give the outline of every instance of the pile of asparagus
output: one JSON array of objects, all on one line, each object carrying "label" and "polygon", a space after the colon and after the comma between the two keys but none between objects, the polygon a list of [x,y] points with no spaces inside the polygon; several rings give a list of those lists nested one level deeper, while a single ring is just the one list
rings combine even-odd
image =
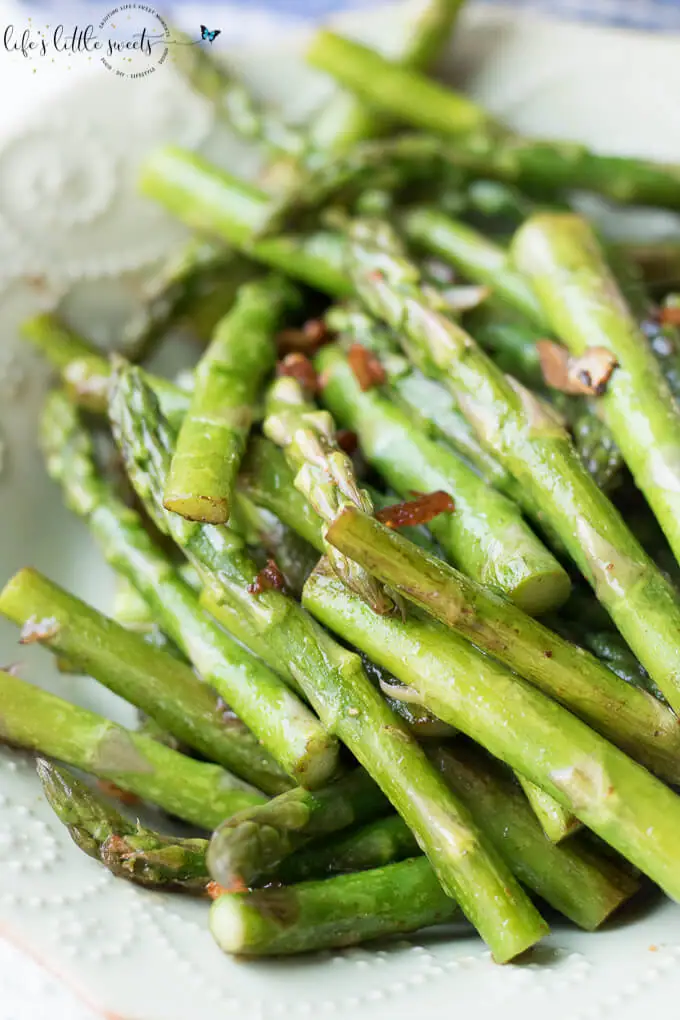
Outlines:
[{"label": "pile of asparagus", "polygon": [[[140,710],[138,729],[127,729],[24,682],[12,671],[0,672],[0,737],[36,753],[45,796],[80,848],[122,878],[153,888],[211,897],[210,930],[225,951],[248,955],[303,952],[468,919],[500,963],[512,960],[547,934],[546,908],[592,931],[649,881],[680,900],[680,895],[680,639],[680,408],[680,301],[671,293],[678,252],[612,244],[569,207],[572,191],[585,189],[618,201],[680,209],[680,168],[594,154],[581,146],[518,137],[469,100],[422,76],[454,24],[459,0],[430,0],[397,62],[325,31],[318,34],[307,57],[345,87],[305,130],[288,126],[199,47],[178,47],[181,70],[235,130],[263,145],[270,161],[261,186],[232,178],[184,151],[155,153],[142,170],[142,189],[199,234],[153,281],[145,306],[120,339],[131,359],[106,358],[53,314],[28,320],[23,334],[54,366],[59,382],[46,401],[41,432],[46,468],[122,580],[112,617],[106,617],[34,570],[21,570],[0,593],[0,612],[19,627],[21,643],[43,643],[65,667],[104,685]],[[208,341],[192,373],[173,382],[144,367],[149,351],[180,323]],[[134,819],[140,799],[201,832],[183,837],[149,830]],[[76,777],[63,764],[99,778],[99,788]],[[422,133],[396,133],[400,122]]]}]

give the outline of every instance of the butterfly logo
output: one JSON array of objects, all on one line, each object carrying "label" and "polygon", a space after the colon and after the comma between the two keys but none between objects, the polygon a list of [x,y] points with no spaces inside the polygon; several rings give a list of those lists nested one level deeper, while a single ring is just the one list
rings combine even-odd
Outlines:
[{"label": "butterfly logo", "polygon": [[201,25],[201,40],[208,41],[212,44],[215,40],[218,35],[221,34],[221,30],[218,29],[214,30],[209,30],[205,25]]}]

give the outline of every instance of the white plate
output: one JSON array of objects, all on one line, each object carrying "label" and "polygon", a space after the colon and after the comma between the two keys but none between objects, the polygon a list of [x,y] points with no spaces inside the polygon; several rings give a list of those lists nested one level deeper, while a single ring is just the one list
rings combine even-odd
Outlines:
[{"label": "white plate", "polygon": [[[630,922],[590,936],[559,925],[528,963],[502,968],[493,965],[475,937],[423,936],[394,944],[280,962],[242,963],[221,956],[206,931],[206,906],[151,894],[117,881],[74,848],[41,799],[29,759],[0,750],[0,931],[65,979],[87,1002],[109,1017],[130,1020],[222,1020],[226,1017],[302,1018],[351,1014],[357,1020],[450,1014],[535,1020],[549,1012],[553,1020],[634,1020],[644,1011],[673,1010],[680,994],[680,910],[663,901]],[[46,480],[36,448],[36,418],[46,383],[46,371],[17,342],[17,325],[25,315],[66,292],[69,307],[86,331],[105,344],[135,297],[137,279],[125,268],[145,266],[180,235],[158,210],[143,208],[133,194],[134,164],[143,150],[166,136],[199,145],[210,132],[210,114],[171,79],[170,71],[154,84],[132,83],[144,117],[130,114],[131,90],[100,72],[0,142],[0,436],[4,445],[4,465],[0,479],[0,581],[24,564],[32,564],[101,607],[107,606],[112,581],[81,524],[62,509],[59,492]],[[601,149],[680,159],[677,98],[680,93],[680,39],[514,18],[500,10],[474,10],[466,16],[445,69],[514,125],[535,133],[581,138]],[[300,42],[276,39],[237,54],[247,74],[264,93],[288,93],[297,109],[319,97],[323,82],[294,64]],[[16,647],[16,631],[0,622],[0,663],[22,660],[26,677],[126,721],[126,706],[85,679],[57,676],[44,652]],[[27,982],[22,1013],[0,1002],[0,1017],[46,1016],[50,1011],[49,983]],[[392,11],[374,13],[358,26],[388,46],[401,19]],[[66,144],[57,127],[77,124],[80,145]]]}]

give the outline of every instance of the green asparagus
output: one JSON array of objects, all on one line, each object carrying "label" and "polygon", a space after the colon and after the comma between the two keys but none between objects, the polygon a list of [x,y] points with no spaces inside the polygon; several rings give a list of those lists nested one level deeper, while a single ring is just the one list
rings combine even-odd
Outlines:
[{"label": "green asparagus", "polygon": [[216,169],[192,153],[170,147],[151,154],[143,165],[140,186],[147,196],[158,201],[191,228],[226,242],[258,261],[335,297],[349,296],[352,289],[343,266],[344,244],[341,235],[321,231],[306,235],[287,235],[257,239],[269,221],[272,207],[266,194],[253,186]]},{"label": "green asparagus", "polygon": [[252,275],[253,267],[247,260],[222,246],[210,241],[200,239],[191,241],[169,257],[158,272],[144,285],[141,304],[125,324],[121,338],[121,351],[136,361],[147,355],[171,328],[185,325],[198,340],[207,341],[217,323],[230,309],[238,286]]},{"label": "green asparagus", "polygon": [[565,571],[528,528],[515,505],[484,483],[453,453],[429,439],[415,428],[409,418],[376,389],[362,391],[341,351],[336,347],[324,347],[319,354],[317,364],[324,383],[323,400],[339,422],[357,433],[362,451],[371,465],[406,499],[414,491],[446,491],[454,498],[455,512],[435,517],[428,526],[446,553],[468,575],[502,592],[514,603],[530,613],[539,613],[560,606],[569,595],[570,581]]},{"label": "green asparagus", "polygon": [[40,642],[55,652],[67,656],[80,672],[90,675],[152,717],[182,743],[199,751],[209,759],[224,766],[269,794],[280,793],[293,784],[247,729],[239,724],[232,727],[220,709],[216,694],[195,676],[189,667],[166,652],[147,643],[142,636],[127,630],[32,570],[24,569],[12,578],[0,594],[0,612],[19,626],[25,640]]},{"label": "green asparagus", "polygon": [[282,450],[270,441],[260,437],[251,437],[242,466],[238,484],[241,491],[258,506],[276,515],[284,524],[293,529],[320,554],[324,552],[323,522],[304,496],[294,486],[295,473],[289,465]]},{"label": "green asparagus", "polygon": [[[24,321],[21,328],[22,337],[34,345],[58,372],[67,393],[74,403],[85,410],[97,413],[106,413],[111,375],[111,362],[84,339],[69,329],[52,314],[42,314]],[[181,420],[189,406],[190,396],[184,389],[159,376],[154,376],[155,390],[164,412],[172,421]]]},{"label": "green asparagus", "polygon": [[352,945],[382,936],[413,931],[426,926],[462,919],[461,911],[455,901],[445,894],[426,858],[416,858],[383,868],[282,888],[255,890],[220,896],[211,907],[210,929],[218,945],[227,952],[248,956],[288,954]]},{"label": "green asparagus", "polygon": [[174,815],[202,828],[212,829],[241,809],[263,802],[264,796],[217,765],[195,761],[141,734],[135,733],[92,712],[74,705],[0,670],[0,740],[11,745],[35,751],[44,756],[53,757],[99,777],[113,781],[117,786],[157,805]]},{"label": "green asparagus", "polygon": [[565,808],[549,794],[525,778],[521,774],[517,774],[517,778],[545,835],[552,843],[558,843],[578,830],[581,824],[571,811]]},{"label": "green asparagus", "polygon": [[[430,755],[447,782],[464,798],[470,809],[523,883],[571,920],[586,930],[595,930],[637,889],[638,883],[618,864],[595,851],[587,840],[578,836],[559,846],[548,842],[524,796],[500,766],[471,746],[458,741],[455,745],[438,747]],[[390,814],[343,837],[330,837],[293,855],[279,868],[278,878],[286,883],[308,880],[326,875],[384,866],[419,853],[417,842],[401,819]]]},{"label": "green asparagus", "polygon": [[[205,579],[222,598],[245,607],[254,625],[259,651],[266,633],[269,658],[278,657],[304,691],[329,733],[335,733],[345,743],[417,835],[445,889],[456,898],[489,945],[496,960],[508,960],[535,943],[545,932],[545,925],[508,870],[478,832],[468,814],[431,769],[425,754],[367,679],[358,656],[335,644],[296,603],[275,591],[263,592],[265,598],[248,593],[242,552],[229,543],[227,528],[194,524],[168,513],[162,518],[177,541],[198,561],[200,555]],[[172,446],[170,432],[162,420],[152,392],[144,384],[139,369],[120,370],[112,410],[113,425],[136,490],[152,513],[159,514],[160,498]]]},{"label": "green asparagus", "polygon": [[[263,430],[265,435],[284,450],[287,460],[296,473],[294,484],[328,526],[345,505],[355,505],[367,513],[373,513],[372,501],[356,480],[351,460],[337,444],[335,423],[327,411],[321,411],[306,396],[300,383],[294,377],[282,376],[275,381],[268,392]],[[393,599],[374,578],[324,541],[324,550],[333,568],[349,587],[367,601],[376,612],[383,613],[394,610]]]},{"label": "green asparagus", "polygon": [[317,567],[305,586],[302,603],[327,626],[355,644],[412,689],[430,710],[456,727],[547,792],[673,897],[680,898],[680,879],[675,859],[680,826],[680,799],[669,788],[570,713],[566,709],[437,622],[413,613],[405,620],[377,616],[327,572]]},{"label": "green asparagus", "polygon": [[294,778],[312,785],[326,782],[336,767],[337,748],[315,717],[285,684],[271,671],[232,640],[201,611],[196,594],[158,550],[140,524],[138,515],[118,502],[108,486],[96,474],[89,437],[79,425],[76,412],[62,393],[54,392],[48,400],[42,423],[42,437],[49,473],[62,484],[70,508],[86,517],[110,564],[133,583],[158,616],[163,628],[197,669],[202,678],[220,694],[283,769]]},{"label": "green asparagus", "polygon": [[165,837],[128,820],[71,773],[44,759],[38,759],[37,770],[46,798],[60,820],[67,828],[75,844],[89,856],[101,862],[116,876],[147,888],[204,895],[209,881],[206,860],[208,841],[202,838]]},{"label": "green asparagus", "polygon": [[531,393],[511,378],[506,378],[463,329],[436,310],[418,285],[419,274],[387,227],[361,222],[355,224],[351,255],[352,274],[359,292],[370,309],[398,331],[408,354],[425,373],[446,382],[479,437],[524,487],[552,532],[557,534],[630,646],[672,705],[680,706],[680,645],[675,636],[680,630],[680,599],[672,586],[645,553],[608,499],[602,494],[584,468],[564,429]]},{"label": "green asparagus", "polygon": [[356,769],[327,787],[313,791],[295,789],[273,799],[261,810],[243,812],[233,819],[233,823],[219,828],[213,835],[208,856],[208,865],[212,876],[225,890],[234,891],[265,881],[278,874],[280,866],[299,848],[315,839],[376,818],[389,810],[389,803],[367,773],[361,769]]},{"label": "green asparagus", "polygon": [[292,529],[281,521],[277,516],[264,508],[255,504],[244,492],[237,491],[235,499],[240,516],[245,519],[252,534],[267,557],[274,559],[282,574],[288,591],[299,596],[306,579],[318,560],[318,554],[314,548]]},{"label": "green asparagus", "polygon": [[314,66],[333,75],[341,84],[355,92],[364,101],[384,113],[445,138],[443,145],[446,160],[474,172],[524,186],[539,186],[554,192],[564,188],[577,188],[592,191],[621,202],[680,209],[680,167],[628,157],[598,155],[583,145],[572,142],[556,142],[522,137],[494,121],[488,113],[471,99],[417,73],[387,60],[365,46],[321,29],[307,51],[307,60]]},{"label": "green asparagus", "polygon": [[234,307],[218,325],[210,345],[198,365],[195,374],[195,386],[190,406],[180,428],[163,501],[167,508],[191,520],[201,520],[215,524],[228,521],[233,501],[233,489],[252,421],[253,407],[264,378],[273,368],[276,358],[274,335],[285,311],[297,298],[295,291],[280,279],[273,277],[245,285],[240,289]]},{"label": "green asparagus", "polygon": [[[576,356],[595,346],[610,349],[618,365],[598,403],[640,490],[644,493],[668,539],[676,557],[680,560],[680,411],[656,359],[619,290],[594,233],[585,220],[572,214],[543,214],[530,218],[517,234],[512,245],[513,258],[535,288],[553,328]],[[664,684],[644,659],[640,646],[622,632],[674,707],[680,708],[680,691],[674,691],[668,681]]]},{"label": "green asparagus", "polygon": [[352,509],[346,509],[329,531],[329,540],[360,561],[402,594],[553,697],[659,775],[676,785],[680,776],[680,724],[674,714],[652,696],[625,683],[591,655],[569,643],[514,606],[437,559],[416,548],[393,531]]},{"label": "green asparagus", "polygon": [[457,407],[454,397],[443,385],[428,378],[414,368],[401,352],[397,338],[358,306],[334,305],[327,314],[325,319],[332,331],[340,333],[343,346],[351,341],[360,343],[379,357],[384,370],[390,397],[409,415],[420,430],[426,432],[431,438],[445,441],[468,463],[485,482],[502,492],[528,511],[530,506],[524,498],[522,489],[515,480],[480,443],[470,425]]}]

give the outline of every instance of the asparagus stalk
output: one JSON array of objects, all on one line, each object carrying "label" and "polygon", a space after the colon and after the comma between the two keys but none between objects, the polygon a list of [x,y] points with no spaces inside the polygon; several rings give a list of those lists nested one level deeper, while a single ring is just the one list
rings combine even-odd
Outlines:
[{"label": "asparagus stalk", "polygon": [[145,195],[158,201],[183,222],[193,229],[226,242],[254,259],[335,297],[349,296],[352,289],[344,268],[344,243],[340,235],[321,231],[306,235],[290,235],[257,238],[268,224],[272,205],[264,192],[217,169],[191,153],[170,147],[153,153],[143,165],[140,186]]},{"label": "asparagus stalk", "polygon": [[619,514],[588,475],[563,428],[529,391],[505,376],[458,325],[438,312],[418,286],[418,271],[404,256],[387,228],[356,223],[351,253],[352,272],[358,290],[372,311],[398,330],[410,356],[425,373],[446,382],[479,436],[523,486],[552,531],[556,533],[637,656],[673,706],[680,706],[680,645],[675,636],[680,630],[680,600],[675,590],[639,545]]},{"label": "asparagus stalk", "polygon": [[[345,153],[362,140],[379,134],[390,122],[379,116],[373,108],[359,100],[353,93],[342,91],[333,96],[309,124],[308,137],[312,147],[322,152],[325,157],[333,159]],[[404,66],[424,70],[431,64],[448,40],[464,0],[428,0],[420,9],[416,18],[408,25],[408,33],[401,48],[392,57]]]},{"label": "asparagus stalk", "polygon": [[[111,362],[84,339],[69,329],[51,312],[26,319],[21,326],[22,337],[34,345],[57,371],[70,398],[79,408],[96,413],[106,413],[111,375]],[[154,379],[155,391],[165,414],[174,421],[183,417],[189,405],[190,396],[184,389],[157,375]]]},{"label": "asparagus stalk", "polygon": [[455,513],[439,515],[430,522],[430,529],[444,550],[465,573],[499,591],[528,613],[539,613],[561,605],[569,594],[570,582],[565,571],[525,524],[517,507],[495,490],[490,488],[452,452],[437,444],[415,429],[410,419],[376,389],[362,392],[345,357],[337,347],[325,347],[318,353],[317,364],[324,383],[323,400],[339,422],[357,433],[364,456],[397,491],[407,498],[414,491],[447,491],[454,499]]},{"label": "asparagus stalk", "polygon": [[208,855],[208,864],[211,875],[226,890],[235,891],[263,882],[278,874],[280,865],[299,849],[315,839],[373,819],[389,811],[389,803],[364,769],[357,769],[326,787],[313,791],[296,788],[271,800],[263,811],[244,811],[233,819],[233,824],[222,826],[213,834]]},{"label": "asparagus stalk", "polygon": [[[441,897],[441,887],[431,883],[432,870],[422,857],[376,869],[280,889],[267,889],[219,897],[211,911],[211,929],[218,943],[227,951],[255,955],[302,951],[340,945],[452,920],[451,903]],[[577,838],[558,848],[547,842],[520,793],[479,756],[458,750],[440,752],[439,764],[448,779],[483,815],[493,836],[512,859],[518,875],[548,901],[586,930],[594,930],[635,892],[638,883],[614,863],[598,856]],[[363,843],[354,835],[360,862],[363,848],[379,857],[384,851],[409,852],[407,830],[399,832],[399,819],[390,817],[366,828]],[[333,858],[331,849],[317,852],[318,863],[357,860],[352,854]],[[314,865],[314,850],[309,850],[308,863]]]},{"label": "asparagus stalk", "polygon": [[350,341],[360,343],[378,356],[385,372],[390,398],[410,416],[419,429],[434,439],[443,440],[463,458],[485,482],[502,492],[529,512],[532,505],[525,500],[521,486],[480,443],[467,420],[457,407],[454,397],[443,385],[428,378],[414,368],[401,352],[397,337],[358,306],[334,305],[325,316],[330,329],[341,334],[343,343]]},{"label": "asparagus stalk", "polygon": [[558,843],[580,829],[580,823],[573,813],[564,807],[550,795],[518,773],[517,778],[545,835],[552,843]]},{"label": "asparagus stalk", "polygon": [[[450,262],[472,280],[487,285],[492,289],[492,305],[475,310],[467,320],[468,329],[481,346],[495,355],[496,363],[526,386],[542,393],[545,389],[536,343],[541,334],[549,335],[552,331],[539,300],[528,282],[514,267],[506,250],[471,227],[453,220],[430,206],[417,206],[405,212],[400,221],[407,237]],[[594,403],[547,391],[546,395],[570,423],[576,448],[586,468],[604,492],[620,474],[622,457],[607,425],[598,417]],[[493,303],[497,301],[520,314],[517,321],[499,321],[494,314]]]},{"label": "asparagus stalk", "polygon": [[337,80],[379,111],[423,129],[446,137],[446,158],[455,165],[512,183],[546,188],[553,192],[566,188],[589,190],[618,201],[680,209],[680,167],[635,158],[598,155],[580,144],[524,138],[498,124],[474,101],[410,69],[401,67],[362,45],[321,29],[307,51],[307,60],[314,66],[333,75]]},{"label": "asparagus stalk", "polygon": [[521,321],[499,314],[490,308],[481,308],[466,317],[466,328],[484,350],[488,352],[502,371],[515,377],[520,383],[545,397],[564,418],[570,429],[575,447],[586,469],[602,491],[609,491],[619,482],[623,463],[621,453],[607,425],[598,417],[596,401],[590,401],[549,390],[545,386],[536,343],[537,335],[535,328]]},{"label": "asparagus stalk", "polygon": [[[268,654],[287,665],[329,732],[334,733],[346,744],[416,834],[445,889],[454,896],[488,943],[495,958],[506,961],[535,943],[545,931],[544,923],[495,852],[490,850],[463,808],[432,769],[423,752],[367,679],[358,656],[335,644],[295,602],[272,590],[255,597],[244,582],[251,568],[221,526],[193,524],[168,513],[161,518],[178,542],[202,566],[204,578],[222,600],[240,608],[259,644],[268,644]],[[151,392],[143,385],[139,371],[131,368],[120,373],[112,418],[136,490],[152,512],[157,514],[172,444],[169,432],[162,423]]]},{"label": "asparagus stalk", "polygon": [[67,828],[75,844],[89,856],[99,861],[116,876],[147,888],[204,895],[209,881],[206,860],[208,841],[201,838],[165,837],[128,820],[71,773],[44,759],[38,759],[37,769],[46,799],[60,820]]},{"label": "asparagus stalk", "polygon": [[[503,770],[471,745],[464,745],[459,741],[455,745],[436,748],[430,755],[446,780],[466,802],[479,824],[483,826],[522,882],[572,921],[587,930],[595,930],[638,888],[638,882],[613,860],[597,853],[587,840],[578,836],[559,846],[548,842],[526,798]],[[301,850],[289,858],[278,871],[278,878],[288,884],[340,873],[381,867],[420,853],[412,834],[398,816],[391,815],[375,821],[339,839],[335,835]]]},{"label": "asparagus stalk", "polygon": [[[351,460],[339,447],[335,438],[335,424],[328,411],[321,411],[307,399],[299,382],[292,377],[282,376],[273,383],[267,395],[266,412],[263,428],[265,435],[283,449],[290,465],[296,473],[294,484],[328,526],[345,505],[355,505],[369,514],[373,514],[373,504],[367,492],[358,485]],[[324,542],[324,550],[333,568],[349,587],[367,601],[377,613],[392,612],[395,603],[379,584],[367,572]]]},{"label": "asparagus stalk", "polygon": [[298,295],[276,276],[242,286],[234,307],[217,326],[214,337],[195,371],[195,386],[190,406],[180,428],[164,497],[165,507],[191,520],[201,520],[215,524],[228,521],[233,499],[233,489],[252,421],[252,409],[265,376],[273,369],[276,357],[274,334],[285,310]]},{"label": "asparagus stalk", "polygon": [[282,450],[270,441],[256,435],[250,439],[239,478],[239,488],[254,504],[276,515],[284,524],[293,529],[319,553],[324,552],[323,522],[307,500],[294,486],[295,475],[288,463]]},{"label": "asparagus stalk", "polygon": [[649,768],[673,784],[680,778],[679,754],[680,726],[676,717],[654,697],[623,682],[593,656],[569,643],[494,593],[483,588],[448,565],[416,548],[392,530],[352,509],[346,509],[329,531],[329,540],[360,561],[409,599],[550,695]]},{"label": "asparagus stalk", "polygon": [[490,287],[494,298],[517,310],[536,329],[545,330],[545,316],[541,305],[532,288],[523,277],[512,265],[508,254],[501,246],[470,226],[452,219],[431,205],[409,207],[399,219],[400,227],[411,241],[436,254],[451,264],[467,278]]},{"label": "asparagus stalk", "polygon": [[294,778],[311,785],[324,783],[336,768],[337,747],[315,717],[296,695],[269,669],[233,641],[202,612],[193,589],[182,580],[146,534],[136,514],[118,502],[109,488],[96,474],[89,437],[79,425],[76,413],[63,394],[54,392],[48,399],[42,425],[42,438],[49,473],[62,484],[69,506],[87,519],[110,564],[128,579],[152,607],[164,630],[197,669],[202,678],[214,688],[284,770]]},{"label": "asparagus stalk", "polygon": [[93,775],[113,781],[117,786],[157,805],[190,823],[206,829],[213,829],[223,820],[241,809],[263,802],[264,796],[217,765],[193,760],[145,736],[126,729],[95,713],[76,706],[0,670],[0,713],[2,720],[0,735],[3,742],[53,757]]},{"label": "asparagus stalk", "polygon": [[329,574],[317,568],[304,587],[303,602],[324,624],[355,644],[415,691],[425,705],[551,795],[661,887],[671,898],[680,898],[680,878],[677,866],[677,843],[680,830],[680,799],[666,786],[557,703],[439,623],[414,614],[403,621],[375,615]]},{"label": "asparagus stalk", "polygon": [[272,888],[219,896],[211,908],[210,929],[218,945],[226,952],[247,956],[290,954],[351,945],[379,937],[412,931],[432,925],[462,919],[459,907],[442,889],[426,858],[416,858],[380,869],[282,888]]},{"label": "asparagus stalk", "polygon": [[351,830],[346,834],[334,834],[301,848],[282,862],[276,873],[276,878],[286,886],[338,874],[362,871],[385,866],[420,854],[420,849],[414,835],[399,815],[388,815]]},{"label": "asparagus stalk", "polygon": [[[617,632],[609,627],[598,629],[588,616],[583,617],[577,616],[566,620],[562,617],[548,617],[546,623],[564,638],[588,650],[625,682],[648,692],[665,703],[663,696]],[[585,603],[587,610],[592,602],[589,598]]]},{"label": "asparagus stalk", "polygon": [[279,793],[291,787],[291,782],[250,732],[238,722],[233,727],[221,710],[215,693],[195,676],[190,667],[162,650],[147,643],[141,635],[127,630],[33,570],[24,569],[12,578],[0,594],[0,613],[21,627],[28,640],[37,640],[54,652],[67,656],[80,672],[90,675],[153,718],[182,743],[201,752],[207,759],[219,763],[269,794]]},{"label": "asparagus stalk", "polygon": [[585,930],[594,931],[624,902],[637,890],[639,883],[616,859],[598,853],[588,838],[577,834],[559,845],[546,840],[543,831],[525,797],[502,767],[472,745],[458,741],[455,745],[438,747],[431,756],[449,785],[463,797],[498,848],[511,864],[516,877],[558,911]]},{"label": "asparagus stalk", "polygon": [[[680,465],[677,454],[680,444],[680,412],[662,371],[617,286],[596,237],[586,221],[575,215],[542,214],[530,218],[514,239],[512,249],[515,260],[535,288],[553,328],[575,355],[592,346],[607,347],[619,363],[600,401],[604,418],[614,435],[639,489],[644,493],[668,539],[676,557],[680,560]],[[654,677],[674,707],[680,707],[680,692],[667,692],[658,677]],[[629,641],[642,663],[648,665],[633,642]]]}]

